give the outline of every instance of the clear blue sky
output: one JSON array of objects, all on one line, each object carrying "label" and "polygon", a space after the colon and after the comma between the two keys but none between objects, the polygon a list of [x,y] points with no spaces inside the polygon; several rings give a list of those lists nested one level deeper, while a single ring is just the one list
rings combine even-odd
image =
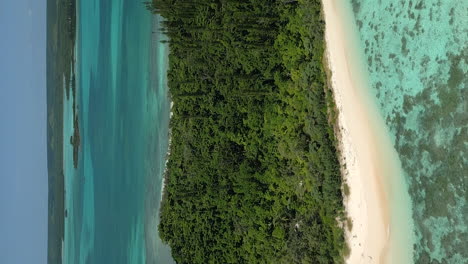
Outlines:
[{"label": "clear blue sky", "polygon": [[46,0],[0,0],[0,264],[37,264],[46,263],[47,249],[47,159],[46,134]]}]

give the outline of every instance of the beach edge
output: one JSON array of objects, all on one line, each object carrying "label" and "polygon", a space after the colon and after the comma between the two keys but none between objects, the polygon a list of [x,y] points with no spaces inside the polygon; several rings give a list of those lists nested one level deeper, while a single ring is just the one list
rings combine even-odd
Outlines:
[{"label": "beach edge", "polygon": [[[332,12],[334,7],[330,0],[322,0],[323,16],[325,23],[325,44],[324,65],[327,75],[327,84],[332,93],[335,106],[334,110],[337,114],[337,118],[334,125],[335,134],[337,139],[337,146],[343,180],[343,195],[345,208],[347,219],[343,225],[347,247],[347,255],[345,259],[345,263],[373,263],[377,259],[381,259],[385,250],[388,238],[387,231],[389,219],[388,218],[388,207],[382,199],[377,203],[370,204],[364,192],[372,192],[374,197],[382,197],[382,194],[375,188],[368,189],[364,190],[363,182],[364,178],[360,171],[361,170],[357,155],[358,150],[350,134],[348,122],[352,121],[343,109],[344,100],[343,99],[344,93],[337,82],[348,82],[347,85],[353,89],[353,85],[350,80],[336,80],[343,76],[338,76],[336,68],[338,63],[347,68],[348,64],[346,57],[339,58],[336,50],[341,48],[345,50],[346,40],[346,36],[337,34],[343,29],[339,30],[344,22],[336,12]],[[381,220],[379,224],[371,228],[368,224],[375,220],[368,215],[372,211],[376,212]],[[369,234],[376,234],[372,237],[378,239],[370,239]],[[332,40],[336,38],[340,39],[339,43]],[[359,104],[362,102],[354,102]],[[369,247],[372,243],[373,247]]]}]

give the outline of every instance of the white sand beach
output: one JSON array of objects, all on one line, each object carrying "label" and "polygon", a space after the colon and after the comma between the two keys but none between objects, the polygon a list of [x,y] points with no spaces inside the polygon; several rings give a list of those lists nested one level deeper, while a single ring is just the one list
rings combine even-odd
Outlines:
[{"label": "white sand beach", "polygon": [[[346,210],[352,222],[352,229],[345,234],[351,251],[346,263],[410,263],[412,256],[412,249],[400,249],[396,241],[400,239],[400,235],[392,235],[391,227],[400,222],[406,224],[407,218],[411,219],[411,211],[407,209],[392,209],[392,203],[409,203],[406,207],[410,208],[410,201],[404,197],[393,199],[406,191],[399,161],[395,151],[392,146],[383,121],[380,117],[368,90],[366,75],[362,73],[356,37],[353,18],[344,10],[349,7],[343,1],[331,0],[323,0],[323,4],[326,26],[327,58],[331,72],[332,87],[338,112],[338,136],[340,140],[341,161],[345,168],[343,172],[344,180],[349,187],[350,193],[345,199]],[[411,237],[411,227],[405,228],[405,232],[409,230]],[[409,242],[405,241],[404,246]]]},{"label": "white sand beach", "polygon": [[343,172],[344,180],[349,187],[350,193],[345,199],[345,205],[347,213],[352,222],[352,229],[346,233],[350,253],[346,263],[412,263],[412,246],[414,238],[413,226],[411,214],[411,204],[399,159],[393,146],[385,124],[379,115],[379,111],[374,102],[369,89],[367,75],[363,65],[353,17],[350,13],[351,7],[347,1],[323,0],[323,4],[326,26],[327,58],[332,75],[331,79],[336,105],[338,109],[338,122],[341,156],[345,168]]}]

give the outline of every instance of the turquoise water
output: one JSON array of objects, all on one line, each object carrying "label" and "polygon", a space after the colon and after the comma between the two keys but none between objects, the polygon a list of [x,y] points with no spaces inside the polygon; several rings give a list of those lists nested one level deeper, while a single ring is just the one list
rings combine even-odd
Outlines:
[{"label": "turquoise water", "polygon": [[460,0],[443,1],[439,0],[400,1],[382,0],[377,1],[351,0],[362,48],[364,49],[372,90],[391,135],[395,147],[399,155],[408,185],[412,203],[416,242],[414,246],[414,263],[468,263],[468,186],[468,99],[468,63],[468,1]]},{"label": "turquoise water", "polygon": [[68,141],[73,132],[72,104],[65,99],[64,112],[64,170],[66,185],[66,207],[69,215],[65,220],[64,263],[171,263],[170,250],[160,242],[157,230],[159,206],[164,163],[168,146],[169,100],[167,94],[166,70],[167,66],[167,47],[159,41],[164,37],[159,31],[161,18],[152,16],[140,1],[102,1],[80,0],[77,13],[78,27],[76,52],[77,56],[77,98],[80,123],[81,142],[78,169],[73,168],[72,147]]}]

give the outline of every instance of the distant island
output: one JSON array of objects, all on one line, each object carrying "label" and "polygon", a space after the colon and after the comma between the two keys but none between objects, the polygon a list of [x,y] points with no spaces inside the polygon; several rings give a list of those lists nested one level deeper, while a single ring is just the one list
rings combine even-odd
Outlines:
[{"label": "distant island", "polygon": [[78,158],[80,143],[81,142],[79,128],[79,120],[77,115],[75,115],[74,118],[74,132],[72,136],[70,138],[70,143],[73,147],[73,160],[74,168],[76,169],[78,166]]},{"label": "distant island", "polygon": [[177,1],[161,0],[146,4],[149,9],[165,17],[164,26],[170,45],[168,84],[174,105],[171,123],[171,145],[167,168],[159,229],[163,241],[170,245],[175,262],[180,263],[342,263],[347,255],[343,228],[345,217],[341,190],[342,181],[334,131],[336,114],[324,67],[324,25],[321,2],[317,0],[291,1]]},{"label": "distant island", "polygon": [[[63,159],[64,140],[63,129],[63,120],[64,100],[73,96],[73,107],[76,108],[75,99],[75,87],[74,66],[75,58],[74,53],[76,30],[76,0],[47,0],[47,108],[48,174],[48,186],[49,190],[48,199],[48,263],[58,264],[62,262],[62,245],[64,237],[64,223],[67,212],[65,208],[65,189]],[[75,124],[75,132],[76,136],[72,139],[74,149],[78,150],[80,143],[79,129],[77,124]],[[78,121],[78,116],[74,109],[74,120]],[[75,165],[78,160],[76,154]]]},{"label": "distant island", "polygon": [[72,95],[73,121],[73,134],[70,139],[70,143],[73,147],[73,164],[75,169],[77,169],[78,165],[78,157],[81,140],[80,133],[79,124],[78,109],[76,101],[76,82],[74,66],[73,65],[71,84]]}]

